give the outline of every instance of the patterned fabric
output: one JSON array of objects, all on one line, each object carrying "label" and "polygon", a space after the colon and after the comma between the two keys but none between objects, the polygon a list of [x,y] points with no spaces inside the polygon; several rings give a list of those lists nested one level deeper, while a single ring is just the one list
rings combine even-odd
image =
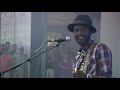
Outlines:
[{"label": "patterned fabric", "polygon": [[[97,43],[92,40],[91,40],[87,46],[86,46],[84,50],[82,49],[79,50],[79,53],[83,52],[82,51],[86,52],[86,57],[88,56],[87,61],[85,62],[88,62],[83,64],[85,65],[81,68],[84,68],[84,66],[87,66],[86,70],[83,69],[83,70],[85,73],[97,76],[106,76],[110,78],[112,77],[112,55],[111,51],[105,44],[101,43]],[[75,68],[77,68],[80,64],[80,55],[78,54],[75,58],[74,62],[73,63],[73,69],[74,71],[72,72],[75,72]],[[88,52],[91,46],[93,46],[89,55],[88,54]]]}]

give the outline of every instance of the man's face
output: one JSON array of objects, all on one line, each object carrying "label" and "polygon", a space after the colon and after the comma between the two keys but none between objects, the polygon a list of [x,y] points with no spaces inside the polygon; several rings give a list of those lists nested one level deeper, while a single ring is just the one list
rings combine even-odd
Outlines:
[{"label": "man's face", "polygon": [[76,25],[74,27],[74,36],[77,42],[82,46],[83,46],[89,41],[91,33],[89,29],[90,28],[86,26]]},{"label": "man's face", "polygon": [[3,48],[2,53],[4,53],[8,52],[8,49],[6,45],[3,45]]},{"label": "man's face", "polygon": [[7,41],[6,45],[9,51],[10,47],[10,43],[8,42]]},{"label": "man's face", "polygon": [[15,44],[13,44],[11,48],[14,52],[15,51],[17,50],[17,45]]}]

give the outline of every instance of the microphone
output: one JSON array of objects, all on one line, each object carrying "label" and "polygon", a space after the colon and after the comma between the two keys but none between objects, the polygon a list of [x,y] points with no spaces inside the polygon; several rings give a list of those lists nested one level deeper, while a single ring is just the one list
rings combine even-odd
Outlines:
[{"label": "microphone", "polygon": [[49,42],[56,42],[61,43],[59,42],[69,41],[67,42],[71,41],[71,39],[68,35],[67,37],[55,40],[54,39],[46,41]]}]

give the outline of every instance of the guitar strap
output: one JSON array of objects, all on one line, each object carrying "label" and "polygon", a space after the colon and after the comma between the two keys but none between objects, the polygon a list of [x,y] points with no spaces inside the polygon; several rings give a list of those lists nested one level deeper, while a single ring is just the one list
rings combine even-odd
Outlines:
[{"label": "guitar strap", "polygon": [[[84,73],[86,73],[89,60],[89,58],[94,47],[95,47],[96,50],[96,45],[97,46],[99,45],[96,43],[92,45],[88,48],[88,50],[86,56],[84,60],[84,64],[83,68],[82,68]],[[94,58],[95,56],[95,51],[96,51],[95,49],[94,51]]]}]

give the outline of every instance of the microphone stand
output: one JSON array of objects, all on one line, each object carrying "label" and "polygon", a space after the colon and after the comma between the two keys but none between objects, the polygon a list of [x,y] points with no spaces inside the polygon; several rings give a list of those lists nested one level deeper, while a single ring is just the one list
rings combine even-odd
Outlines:
[{"label": "microphone stand", "polygon": [[[36,49],[29,59],[34,55],[36,54],[34,53],[36,53],[49,41],[44,42],[38,49]],[[31,63],[30,59],[29,62],[30,63]]]},{"label": "microphone stand", "polygon": [[[1,77],[1,76],[8,72],[9,71],[14,69],[20,66],[25,63],[38,56],[52,49],[61,45],[61,43],[59,41],[57,44],[50,48],[40,53],[38,53],[38,54],[33,56],[33,55],[25,61],[24,61],[17,65],[5,71],[1,72],[0,73],[0,79]],[[43,46],[42,44],[41,48]],[[38,50],[39,49],[35,50],[38,51]]]},{"label": "microphone stand", "polygon": [[[35,53],[39,51],[48,41],[47,41],[43,43],[39,48],[35,50],[31,57],[29,59],[34,55],[35,55]],[[30,60],[30,62],[31,62],[31,61]]]}]

